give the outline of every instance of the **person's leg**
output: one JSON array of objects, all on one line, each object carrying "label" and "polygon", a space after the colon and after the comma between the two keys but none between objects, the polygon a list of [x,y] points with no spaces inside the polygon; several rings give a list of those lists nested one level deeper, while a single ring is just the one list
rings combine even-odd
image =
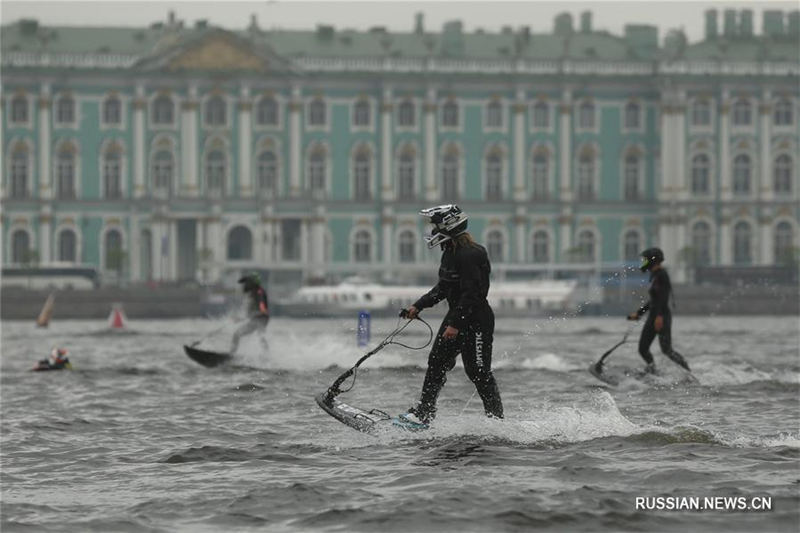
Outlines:
[{"label": "person's leg", "polygon": [[417,406],[411,410],[421,421],[428,423],[435,417],[437,398],[446,381],[446,373],[454,367],[460,344],[461,334],[455,339],[447,340],[441,337],[445,327],[444,321],[438,332],[429,356],[427,369],[419,402]]},{"label": "person's leg", "polygon": [[468,329],[462,348],[462,358],[467,375],[475,386],[479,395],[483,401],[485,412],[488,416],[503,418],[503,407],[498,387],[491,368],[494,324],[494,316],[491,308],[476,312],[475,320]]},{"label": "person's leg", "polygon": [[229,352],[232,356],[236,352],[241,338],[257,330],[260,326],[257,320],[251,319],[249,321],[240,327],[235,331],[233,335],[231,347]]},{"label": "person's leg", "polygon": [[642,357],[649,367],[654,364],[653,357],[650,351],[650,347],[655,337],[654,319],[648,316],[641,333],[638,349],[640,356]]},{"label": "person's leg", "polygon": [[673,361],[688,371],[691,371],[688,364],[682,355],[673,349],[671,339],[671,315],[665,315],[662,330],[658,333],[659,343],[662,352]]}]

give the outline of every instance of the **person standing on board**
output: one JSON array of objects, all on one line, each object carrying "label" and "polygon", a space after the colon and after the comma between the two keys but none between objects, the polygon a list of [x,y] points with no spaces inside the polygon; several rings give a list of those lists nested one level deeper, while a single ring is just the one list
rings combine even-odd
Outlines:
[{"label": "person standing on board", "polygon": [[237,329],[233,336],[230,354],[234,354],[238,348],[241,337],[248,335],[254,332],[259,332],[261,341],[265,349],[267,347],[263,336],[266,330],[270,317],[266,290],[261,285],[261,281],[260,276],[256,273],[251,273],[240,278],[237,282],[243,285],[243,292],[248,295],[247,304],[247,312],[249,319],[244,325]]},{"label": "person standing on board", "polygon": [[429,249],[439,245],[443,251],[439,271],[439,281],[434,287],[403,312],[406,317],[415,318],[419,312],[447,299],[449,309],[439,329],[428,359],[428,365],[419,402],[416,406],[398,417],[412,428],[426,428],[435,417],[437,398],[446,381],[446,373],[454,368],[457,357],[460,353],[466,373],[475,386],[483,402],[486,414],[491,417],[503,418],[503,408],[499,390],[491,369],[492,346],[495,318],[487,299],[491,267],[485,248],[475,242],[467,230],[467,215],[456,205],[442,205],[420,211],[420,215],[426,218],[433,225],[431,235],[425,238]]},{"label": "person standing on board", "polygon": [[650,347],[657,334],[662,352],[677,364],[690,371],[689,366],[681,354],[673,349],[671,338],[671,326],[672,320],[669,300],[672,290],[669,276],[663,267],[664,255],[661,249],[653,247],[643,251],[640,255],[642,259],[641,272],[650,272],[649,302],[628,316],[628,320],[637,320],[645,314],[649,313],[641,333],[638,350],[646,364],[645,373],[655,373],[656,369],[652,354],[650,352]]}]

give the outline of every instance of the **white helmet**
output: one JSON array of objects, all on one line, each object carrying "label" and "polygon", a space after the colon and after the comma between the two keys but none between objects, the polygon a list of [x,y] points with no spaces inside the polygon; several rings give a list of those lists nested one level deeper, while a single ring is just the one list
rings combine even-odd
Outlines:
[{"label": "white helmet", "polygon": [[466,232],[468,217],[456,204],[445,204],[421,210],[419,214],[429,219],[429,222],[433,225],[433,229],[430,235],[425,235],[425,240],[429,248],[433,248],[444,243],[461,234]]}]

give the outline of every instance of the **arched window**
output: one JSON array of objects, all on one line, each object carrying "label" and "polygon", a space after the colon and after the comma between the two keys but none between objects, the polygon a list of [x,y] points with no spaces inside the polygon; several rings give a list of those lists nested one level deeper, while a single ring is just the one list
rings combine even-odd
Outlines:
[{"label": "arched window", "polygon": [[11,262],[15,264],[28,264],[31,259],[30,238],[27,232],[23,230],[17,230],[12,235]]},{"label": "arched window", "polygon": [[353,162],[355,195],[355,199],[361,201],[371,199],[371,154],[367,148],[363,147],[356,151]]},{"label": "arched window", "polygon": [[591,102],[583,102],[579,108],[578,125],[580,129],[595,129],[595,105]]},{"label": "arched window", "polygon": [[277,192],[278,178],[277,158],[275,154],[272,150],[265,150],[258,156],[257,171],[257,185],[260,192],[269,193],[275,194]]},{"label": "arched window", "polygon": [[735,156],[733,168],[733,193],[736,195],[749,195],[751,190],[751,172],[752,170],[750,157],[745,154]]},{"label": "arched window", "polygon": [[533,105],[533,127],[539,129],[545,129],[549,128],[550,122],[550,118],[549,107],[547,103],[543,101],[539,101]]},{"label": "arched window", "polygon": [[153,185],[156,190],[163,193],[164,192],[169,193],[172,189],[172,185],[174,177],[174,161],[173,154],[167,150],[161,150],[153,157]]},{"label": "arched window", "polygon": [[326,105],[323,99],[319,98],[316,98],[309,103],[309,125],[320,127],[325,125],[326,121]]},{"label": "arched window", "polygon": [[121,273],[124,265],[124,254],[122,246],[122,236],[119,230],[111,229],[105,233],[104,244],[105,248],[104,261],[104,269],[111,270]]},{"label": "arched window", "polygon": [[399,261],[402,263],[413,263],[416,259],[416,248],[417,240],[414,233],[411,231],[403,231],[399,237]]},{"label": "arched window", "polygon": [[174,123],[174,105],[172,99],[166,95],[160,95],[153,100],[152,111],[152,120],[155,125],[168,125]]},{"label": "arched window", "polygon": [[321,192],[326,191],[326,153],[321,147],[317,147],[312,150],[309,156],[309,186],[312,191]]},{"label": "arched window", "polygon": [[121,123],[122,117],[121,100],[115,96],[110,96],[104,101],[102,113],[103,119],[103,123],[110,125],[117,125]]},{"label": "arched window", "polygon": [[503,249],[503,234],[497,230],[491,230],[487,235],[487,244],[486,248],[489,259],[493,262],[500,262],[504,260]]},{"label": "arched window", "polygon": [[595,198],[595,188],[594,184],[595,166],[595,158],[593,154],[585,151],[579,156],[578,167],[578,198],[584,200],[591,200]]},{"label": "arched window", "polygon": [[792,102],[787,99],[780,99],[775,105],[773,115],[774,126],[791,126],[793,123],[794,111]]},{"label": "arched window", "polygon": [[58,244],[58,261],[65,262],[76,262],[76,257],[77,241],[75,232],[70,229],[64,229],[59,233]]},{"label": "arched window", "polygon": [[67,143],[61,146],[57,154],[56,167],[57,193],[59,199],[73,199],[76,197],[75,180],[75,150],[73,146]]},{"label": "arched window", "polygon": [[636,200],[640,198],[641,160],[639,156],[634,154],[630,154],[626,156],[624,166],[624,196],[626,200]]},{"label": "arched window", "polygon": [[705,99],[702,99],[693,101],[691,112],[691,126],[709,126],[711,123],[711,110],[709,101]]},{"label": "arched window", "polygon": [[641,126],[641,109],[639,104],[634,102],[630,102],[626,104],[624,114],[624,120],[625,128],[632,129],[639,129]]},{"label": "arched window", "polygon": [[503,165],[501,155],[498,151],[491,151],[486,157],[485,163],[486,167],[486,199],[492,201],[502,199],[502,183]]},{"label": "arched window", "polygon": [[279,120],[278,109],[278,104],[275,98],[271,96],[265,96],[259,100],[256,110],[256,123],[259,125],[269,125],[273,126],[278,124]]},{"label": "arched window", "polygon": [[453,100],[449,100],[444,103],[442,110],[442,126],[447,127],[454,128],[458,127],[459,121],[459,115],[458,104]]},{"label": "arched window", "polygon": [[226,161],[225,156],[221,150],[211,150],[206,157],[206,187],[208,192],[217,195],[222,195],[224,191],[226,178]]},{"label": "arched window", "polygon": [[544,200],[548,198],[549,172],[549,165],[548,154],[543,151],[539,151],[534,154],[532,168],[533,198],[536,200]]},{"label": "arched window", "polygon": [[227,123],[226,114],[226,103],[223,97],[219,95],[210,98],[206,101],[205,108],[205,124],[209,126],[223,126]]},{"label": "arched window", "polygon": [[413,151],[405,150],[400,156],[398,167],[399,200],[413,200],[415,197],[416,180],[415,163],[415,157]]},{"label": "arched window", "polygon": [[29,194],[28,182],[29,172],[29,153],[27,148],[24,144],[20,143],[15,149],[12,155],[11,162],[11,198],[20,199],[27,198]]},{"label": "arched window", "polygon": [[488,103],[486,111],[486,128],[503,128],[503,114],[502,105],[499,100],[493,100]]},{"label": "arched window", "polygon": [[710,181],[710,160],[707,154],[697,154],[692,158],[691,177],[691,188],[693,193],[698,194],[707,194],[711,191],[709,187]]},{"label": "arched window", "polygon": [[737,99],[733,106],[733,117],[732,121],[734,126],[747,126],[751,125],[752,119],[752,107],[748,99]]},{"label": "arched window", "polygon": [[402,127],[415,127],[415,108],[414,103],[410,100],[403,100],[398,107],[398,125]]},{"label": "arched window", "polygon": [[459,189],[458,185],[459,179],[459,160],[457,150],[451,145],[446,151],[441,161],[442,189],[442,201],[453,203],[459,199]]},{"label": "arched window", "polygon": [[371,261],[372,255],[372,239],[370,233],[365,230],[360,230],[355,234],[354,243],[354,247],[353,254],[355,262],[363,263]]},{"label": "arched window", "polygon": [[23,95],[17,95],[13,97],[11,104],[11,122],[17,124],[23,124],[28,122],[29,112],[28,99]]},{"label": "arched window", "polygon": [[227,252],[227,260],[252,260],[252,235],[250,230],[244,226],[236,226],[228,233]]},{"label": "arched window", "polygon": [[693,225],[691,233],[691,244],[694,255],[694,262],[696,266],[703,266],[711,264],[711,231],[709,225],[703,221],[699,221]]},{"label": "arched window", "polygon": [[786,154],[781,154],[775,159],[773,167],[774,179],[774,191],[777,193],[792,193],[792,187],[793,163],[792,157]]},{"label": "arched window", "polygon": [[631,230],[624,233],[624,241],[623,245],[624,261],[629,263],[638,261],[641,246],[639,232]]},{"label": "arched window", "polygon": [[353,126],[366,127],[370,125],[370,107],[369,102],[365,99],[360,99],[355,104],[353,108]]},{"label": "arched window", "polygon": [[532,253],[532,258],[534,263],[549,263],[549,236],[547,232],[543,230],[538,230],[533,234]]},{"label": "arched window", "polygon": [[734,227],[734,264],[739,265],[748,265],[752,264],[752,231],[750,225],[744,221],[739,221]]},{"label": "arched window", "polygon": [[103,174],[105,199],[118,199],[122,197],[121,155],[119,151],[112,148],[107,151],[103,157]]},{"label": "arched window", "polygon": [[587,230],[582,230],[578,236],[578,260],[581,262],[591,262],[595,261],[596,246],[594,232]]},{"label": "arched window", "polygon": [[776,264],[783,265],[793,265],[795,257],[796,251],[794,247],[794,238],[792,225],[788,221],[783,221],[776,225],[774,236],[774,256]]},{"label": "arched window", "polygon": [[65,95],[58,99],[56,105],[56,123],[61,124],[71,124],[75,122],[75,100],[70,96]]}]

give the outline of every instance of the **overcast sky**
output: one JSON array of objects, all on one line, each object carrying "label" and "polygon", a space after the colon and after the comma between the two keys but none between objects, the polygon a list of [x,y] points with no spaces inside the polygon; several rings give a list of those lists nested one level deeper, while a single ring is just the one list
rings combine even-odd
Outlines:
[{"label": "overcast sky", "polygon": [[753,9],[756,33],[761,33],[761,12],[766,9],[792,10],[798,8],[798,2],[777,2],[731,1],[724,2],[659,0],[630,2],[586,1],[536,1],[474,2],[452,1],[427,2],[378,0],[354,2],[328,1],[278,0],[233,2],[179,1],[138,1],[110,0],[89,2],[61,1],[42,2],[30,0],[4,1],[0,3],[0,17],[4,25],[22,18],[35,18],[46,25],[63,25],[144,26],[167,18],[168,11],[173,10],[178,18],[191,23],[197,19],[208,19],[211,23],[232,29],[247,27],[251,14],[256,14],[260,26],[299,29],[312,29],[319,23],[332,24],[338,28],[366,29],[373,26],[383,26],[396,31],[411,31],[414,23],[414,12],[424,12],[426,31],[439,31],[446,20],[460,19],[468,32],[480,27],[488,31],[499,31],[504,24],[516,27],[527,25],[535,32],[551,32],[555,14],[565,11],[573,13],[576,24],[581,11],[592,10],[594,28],[621,34],[626,23],[641,23],[659,25],[662,39],[667,29],[683,28],[692,41],[704,38],[704,11],[711,8]]}]

